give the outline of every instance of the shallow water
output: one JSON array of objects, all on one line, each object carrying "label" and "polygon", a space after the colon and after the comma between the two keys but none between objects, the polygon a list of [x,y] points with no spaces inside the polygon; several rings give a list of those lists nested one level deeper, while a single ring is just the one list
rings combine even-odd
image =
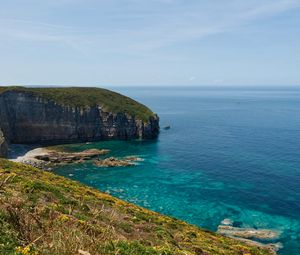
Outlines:
[{"label": "shallow water", "polygon": [[111,156],[119,156],[138,155],[146,160],[137,166],[122,168],[97,168],[90,163],[60,167],[55,172],[110,193],[115,196],[162,213],[176,217],[205,228],[216,230],[223,218],[229,218],[235,221],[235,225],[242,227],[267,228],[281,231],[281,237],[273,242],[281,242],[284,247],[279,252],[286,255],[300,254],[300,90],[292,89],[281,90],[271,89],[227,89],[204,89],[122,88],[117,90],[150,106],[161,118],[161,126],[171,125],[171,130],[162,130],[158,141],[133,141],[127,142],[113,141],[67,146],[74,151],[90,148],[100,148],[111,149]]}]

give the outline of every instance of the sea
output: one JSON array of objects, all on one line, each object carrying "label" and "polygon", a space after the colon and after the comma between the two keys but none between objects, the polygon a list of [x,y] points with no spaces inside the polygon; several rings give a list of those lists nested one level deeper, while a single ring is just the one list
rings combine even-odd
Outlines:
[{"label": "sea", "polygon": [[115,157],[136,156],[144,159],[135,166],[114,168],[99,168],[90,163],[62,166],[55,169],[54,173],[76,180],[119,198],[166,215],[178,218],[203,228],[215,231],[222,220],[231,218],[235,227],[276,230],[280,233],[279,238],[267,242],[280,243],[281,248],[278,253],[282,255],[300,255],[300,88],[274,87],[183,87],[121,87],[112,89],[134,99],[148,106],[159,115],[161,131],[158,139],[153,141],[138,140],[130,141],[106,141],[84,144],[72,144],[67,146],[69,150],[76,151],[92,148],[111,149],[109,156]]}]

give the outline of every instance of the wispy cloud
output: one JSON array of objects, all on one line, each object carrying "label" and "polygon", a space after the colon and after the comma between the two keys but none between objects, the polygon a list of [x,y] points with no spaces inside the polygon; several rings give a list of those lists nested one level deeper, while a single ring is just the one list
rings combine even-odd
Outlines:
[{"label": "wispy cloud", "polygon": [[0,41],[6,41],[12,39],[15,41],[20,41],[42,43],[48,43],[59,44],[67,46],[79,51],[83,50],[83,45],[87,46],[91,43],[88,38],[81,35],[79,30],[74,29],[74,27],[70,27],[62,25],[56,25],[47,23],[22,20],[18,19],[0,19]]},{"label": "wispy cloud", "polygon": [[298,0],[283,0],[279,1],[271,1],[266,3],[262,2],[262,4],[255,7],[249,10],[242,14],[241,18],[246,19],[253,19],[262,17],[266,17],[274,15],[288,11],[292,9],[295,9],[300,7],[300,1]]},{"label": "wispy cloud", "polygon": [[[186,2],[182,0],[112,0],[110,4],[105,1],[96,1],[90,0],[86,1],[76,0],[76,6],[79,12],[81,7],[86,8],[95,4],[98,9],[105,8],[108,14],[101,12],[107,20],[107,24],[97,20],[97,12],[94,11],[91,15],[95,15],[95,23],[79,27],[62,24],[58,25],[50,23],[37,21],[37,19],[30,20],[9,18],[0,20],[0,34],[3,41],[11,38],[15,40],[28,41],[39,43],[54,43],[68,46],[76,50],[84,52],[92,47],[105,49],[106,51],[121,52],[149,52],[175,44],[196,40],[212,35],[234,31],[245,24],[264,18],[269,18],[275,15],[300,7],[300,0],[259,0],[247,1],[238,0],[224,1],[218,0],[213,3],[206,3],[195,1]],[[74,5],[74,2],[66,0],[57,0],[51,3],[66,6]],[[117,12],[116,5],[120,8]]]}]

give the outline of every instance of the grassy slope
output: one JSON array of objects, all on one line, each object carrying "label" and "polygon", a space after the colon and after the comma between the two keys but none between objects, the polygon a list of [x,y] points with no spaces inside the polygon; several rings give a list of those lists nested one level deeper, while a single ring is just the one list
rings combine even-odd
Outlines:
[{"label": "grassy slope", "polygon": [[147,121],[149,117],[154,115],[150,109],[143,105],[127,97],[109,90],[98,88],[82,88],[78,87],[58,88],[29,88],[14,86],[16,87],[0,87],[0,94],[4,92],[9,90],[22,91],[34,94],[47,99],[56,101],[58,103],[65,105],[82,107],[99,105],[104,107],[106,110],[111,111],[115,113],[121,112],[125,112],[132,116],[135,116],[140,119]]},{"label": "grassy slope", "polygon": [[158,214],[115,198],[62,177],[27,166],[10,162],[0,158],[0,254],[46,254],[57,255],[78,254],[79,249],[87,251],[91,254],[101,254],[105,255],[116,254],[132,255],[175,254],[272,254],[267,251],[246,245],[236,240],[221,236],[211,232],[202,230],[196,227],[175,219]]}]

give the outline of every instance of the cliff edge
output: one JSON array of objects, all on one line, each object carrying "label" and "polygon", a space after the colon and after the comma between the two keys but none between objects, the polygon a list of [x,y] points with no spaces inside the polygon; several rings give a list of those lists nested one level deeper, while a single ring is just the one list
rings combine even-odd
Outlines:
[{"label": "cliff edge", "polygon": [[14,87],[0,87],[0,126],[8,142],[13,143],[25,144],[34,143],[43,143],[47,144],[77,142],[97,141],[107,139],[118,139],[123,140],[141,138],[151,139],[157,137],[159,132],[159,120],[158,116],[145,106],[125,96],[105,89],[95,88],[81,88],[77,87],[63,88],[36,88]]}]

